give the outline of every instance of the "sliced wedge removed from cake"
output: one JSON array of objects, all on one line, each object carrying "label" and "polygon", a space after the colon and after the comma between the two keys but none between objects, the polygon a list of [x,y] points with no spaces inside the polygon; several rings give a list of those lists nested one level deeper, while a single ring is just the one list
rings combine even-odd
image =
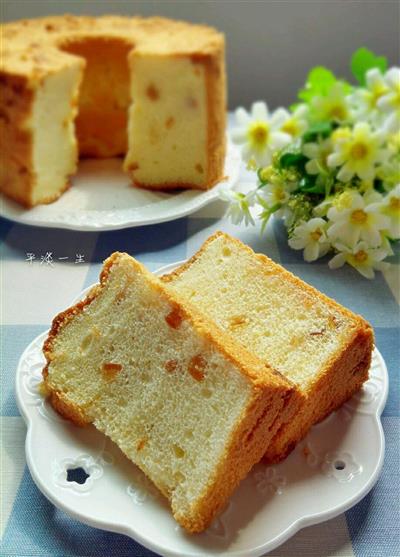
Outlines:
[{"label": "sliced wedge removed from cake", "polygon": [[191,533],[203,530],[222,507],[234,488],[260,458],[283,420],[292,415],[295,408],[291,401],[296,392],[287,380],[248,352],[215,326],[209,323],[188,303],[181,303],[178,297],[139,263],[126,254],[115,253],[105,262],[99,285],[93,288],[86,299],[56,317],[44,346],[47,364],[43,372],[45,389],[54,408],[77,425],[93,424],[112,439],[133,462],[137,464],[169,500],[176,520]]},{"label": "sliced wedge removed from cake", "polygon": [[296,384],[303,399],[303,403],[295,418],[281,428],[274,440],[266,449],[266,460],[278,461],[285,457],[306,434],[312,425],[321,420],[355,393],[367,378],[373,345],[373,330],[367,322],[319,292],[293,275],[264,255],[254,253],[250,248],[226,234],[219,232],[209,238],[198,252],[185,264],[172,273],[161,278],[171,291],[194,304],[237,342],[251,351],[268,365],[274,368]]}]

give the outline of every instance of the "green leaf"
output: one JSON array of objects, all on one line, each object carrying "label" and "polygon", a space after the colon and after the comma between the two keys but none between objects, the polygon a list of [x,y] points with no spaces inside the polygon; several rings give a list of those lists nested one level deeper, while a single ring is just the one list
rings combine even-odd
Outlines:
[{"label": "green leaf", "polygon": [[268,206],[262,204],[265,208],[265,209],[259,216],[262,222],[261,231],[261,233],[263,233],[269,220],[273,213],[280,209],[282,206],[281,202],[276,204],[270,207],[266,207]]},{"label": "green leaf", "polygon": [[371,51],[364,47],[362,47],[353,53],[351,60],[350,65],[352,73],[363,87],[366,83],[365,78],[367,71],[373,68],[378,68],[383,74],[387,69],[388,64],[386,58],[382,56],[377,56]]},{"label": "green leaf", "polygon": [[383,186],[383,181],[379,179],[375,179],[374,182],[374,186],[375,190],[376,190],[381,193],[385,193],[384,184]]},{"label": "green leaf", "polygon": [[289,152],[282,155],[279,162],[282,168],[287,169],[293,167],[302,170],[308,160],[303,154],[299,153],[291,153]]},{"label": "green leaf", "polygon": [[327,95],[332,86],[337,82],[335,75],[328,69],[322,66],[317,66],[310,71],[303,89],[298,92],[298,98],[306,102],[310,101],[315,95]]},{"label": "green leaf", "polygon": [[324,184],[317,183],[316,176],[305,175],[301,179],[299,183],[299,191],[306,193],[323,194],[325,193],[325,188]]},{"label": "green leaf", "polygon": [[297,108],[303,104],[304,103],[296,102],[292,104],[289,107],[289,111],[293,113]]},{"label": "green leaf", "polygon": [[305,143],[312,142],[316,141],[318,137],[326,138],[332,133],[333,127],[331,122],[319,122],[309,127],[309,128],[303,135],[303,142]]}]

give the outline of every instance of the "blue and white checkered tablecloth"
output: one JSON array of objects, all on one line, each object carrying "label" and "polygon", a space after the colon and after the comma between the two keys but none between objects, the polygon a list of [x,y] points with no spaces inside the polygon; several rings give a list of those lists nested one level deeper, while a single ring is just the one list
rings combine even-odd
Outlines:
[{"label": "blue and white checkered tablecloth", "polygon": [[[400,391],[399,254],[398,248],[392,269],[383,277],[380,273],[374,281],[369,281],[347,266],[334,272],[328,269],[325,259],[311,265],[304,262],[301,253],[290,250],[287,245],[284,228],[278,223],[269,226],[265,235],[261,237],[259,228],[234,227],[224,216],[225,206],[220,202],[216,202],[194,215],[174,222],[113,232],[86,233],[22,226],[0,219],[2,247],[2,302],[1,347],[2,366],[1,429],[1,556],[72,557],[146,557],[155,555],[128,537],[99,530],[81,524],[53,506],[39,491],[33,482],[26,465],[24,450],[26,428],[17,408],[14,393],[15,370],[21,353],[29,342],[48,327],[54,315],[68,306],[73,298],[84,288],[97,280],[102,261],[114,250],[127,251],[152,270],[190,256],[213,231],[220,229],[236,236],[259,252],[263,252],[303,279],[369,320],[375,329],[376,344],[386,360],[390,377],[390,393],[382,419],[387,444],[383,472],[376,486],[358,505],[335,519],[303,530],[270,555],[284,557],[400,557],[400,509],[399,505],[400,467],[399,431],[400,419],[399,397]],[[241,178],[249,179],[244,170]]]}]

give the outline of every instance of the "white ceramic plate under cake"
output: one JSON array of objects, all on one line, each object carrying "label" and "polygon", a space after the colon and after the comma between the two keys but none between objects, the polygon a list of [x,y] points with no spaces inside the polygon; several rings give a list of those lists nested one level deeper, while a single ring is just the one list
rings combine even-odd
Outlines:
[{"label": "white ceramic plate under cake", "polygon": [[22,224],[44,227],[61,228],[82,231],[107,231],[159,223],[174,220],[192,214],[218,198],[220,189],[231,189],[238,180],[241,159],[239,150],[228,140],[224,174],[228,178],[207,191],[193,190],[186,190],[169,193],[146,190],[132,186],[128,176],[122,172],[122,159],[84,160],[80,162],[78,172],[72,179],[72,186],[54,203],[26,209],[0,193],[0,216]]},{"label": "white ceramic plate under cake", "polygon": [[[47,333],[43,333],[28,346],[19,362],[16,379],[16,391],[19,408],[27,424],[26,451],[27,462],[34,481],[47,498],[74,518],[92,526],[128,535],[146,547],[165,557],[207,557],[211,556],[258,557],[280,545],[302,528],[330,519],[350,508],[366,495],[376,482],[383,464],[384,439],[380,418],[388,393],[388,377],[385,364],[378,350],[374,350],[369,379],[355,396],[321,423],[313,427],[307,437],[284,462],[273,466],[258,464],[234,493],[225,510],[203,534],[189,535],[175,523],[166,501],[137,467],[124,456],[118,447],[93,427],[79,428],[61,418],[42,397],[38,390],[44,361],[42,345]],[[68,470],[83,468],[88,476],[83,484],[72,481]],[[173,270],[177,264],[162,268],[159,273]]]}]

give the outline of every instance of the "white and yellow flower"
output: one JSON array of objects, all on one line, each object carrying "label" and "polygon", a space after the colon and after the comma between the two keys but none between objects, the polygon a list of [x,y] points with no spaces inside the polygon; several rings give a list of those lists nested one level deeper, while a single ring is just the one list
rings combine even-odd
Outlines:
[{"label": "white and yellow flower", "polygon": [[280,115],[282,119],[282,123],[280,127],[280,131],[290,135],[293,140],[301,136],[307,129],[309,125],[308,121],[309,107],[305,104],[301,104],[291,113],[283,108],[277,109],[275,114]]},{"label": "white and yellow flower", "polygon": [[383,271],[388,268],[389,264],[382,261],[390,254],[386,247],[382,246],[377,248],[372,248],[365,242],[362,241],[357,243],[353,248],[342,244],[335,244],[334,246],[339,252],[330,260],[328,264],[331,269],[336,269],[342,267],[346,262],[350,265],[366,278],[370,279],[374,278],[375,274],[374,270]]},{"label": "white and yellow flower", "polygon": [[358,193],[353,191],[346,191],[328,211],[327,216],[330,223],[327,233],[329,239],[333,242],[340,241],[351,247],[355,246],[360,240],[366,241],[370,247],[378,247],[381,243],[381,231],[389,229],[390,221],[388,217],[382,214],[379,207],[379,202],[382,198],[376,191],[372,196],[368,197],[368,195],[362,196]]},{"label": "white and yellow flower", "polygon": [[235,225],[241,224],[243,220],[246,226],[255,223],[251,214],[250,209],[254,204],[256,200],[256,191],[252,190],[246,194],[241,192],[236,192],[229,189],[222,189],[219,194],[220,199],[229,202],[229,207],[227,212],[227,216]]},{"label": "white and yellow flower", "polygon": [[242,145],[242,156],[245,161],[255,162],[258,167],[267,165],[271,162],[273,153],[289,144],[292,140],[292,136],[279,130],[284,122],[285,118],[280,109],[270,114],[267,107],[266,103],[260,101],[253,103],[250,114],[243,108],[238,108],[235,113],[236,120],[239,125],[231,131],[231,137],[234,143]]},{"label": "white and yellow flower", "polygon": [[334,121],[338,123],[342,123],[351,120],[351,114],[348,95],[344,83],[337,82],[332,86],[327,95],[323,96],[317,96],[312,99],[311,104],[314,118],[318,121]]},{"label": "white and yellow flower", "polygon": [[381,96],[377,102],[377,107],[387,114],[388,112],[388,117],[385,123],[385,130],[390,133],[394,133],[399,130],[400,124],[400,68],[394,67],[386,72],[384,79],[387,86],[387,91]]},{"label": "white and yellow flower", "polygon": [[353,94],[349,96],[349,101],[352,105],[357,118],[372,119],[376,116],[378,103],[379,99],[389,91],[388,86],[382,73],[378,68],[372,68],[367,72],[365,77],[366,83],[366,88],[361,87],[356,89]]},{"label": "white and yellow flower", "polygon": [[386,149],[382,148],[384,137],[382,133],[378,131],[372,131],[370,125],[365,122],[359,122],[354,126],[353,130],[344,129],[339,132],[332,134],[334,152],[328,156],[327,161],[328,166],[332,168],[341,167],[336,177],[343,182],[349,182],[355,175],[364,180],[370,180],[375,177],[377,165],[387,160],[391,153]]},{"label": "white and yellow flower", "polygon": [[389,219],[389,226],[385,230],[390,238],[394,240],[396,239],[400,239],[400,182],[396,187],[387,194],[381,201],[370,206],[372,210],[380,211],[383,215]]},{"label": "white and yellow flower", "polygon": [[308,222],[304,222],[298,225],[294,230],[293,235],[288,241],[289,246],[296,250],[304,249],[303,254],[304,260],[309,262],[314,261],[328,253],[331,246],[326,234],[326,230],[327,222],[321,218],[311,218]]},{"label": "white and yellow flower", "polygon": [[258,190],[258,199],[264,201],[266,205],[270,206],[281,205],[285,204],[289,200],[291,192],[295,186],[291,186],[285,185],[281,183],[270,183],[263,187]]},{"label": "white and yellow flower", "polygon": [[313,143],[305,143],[302,148],[302,153],[310,159],[305,166],[307,173],[311,175],[316,175],[321,173],[325,173],[328,171],[327,160],[328,156],[332,153],[332,142],[330,138]]}]

